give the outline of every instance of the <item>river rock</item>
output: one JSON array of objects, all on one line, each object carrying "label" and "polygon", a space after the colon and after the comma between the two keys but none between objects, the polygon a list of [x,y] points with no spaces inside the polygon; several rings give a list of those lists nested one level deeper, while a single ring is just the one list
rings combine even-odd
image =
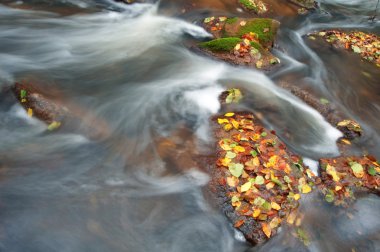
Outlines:
[{"label": "river rock", "polygon": [[215,39],[207,42],[200,43],[199,48],[206,54],[216,58],[233,64],[254,67],[260,69],[269,69],[273,66],[279,63],[279,60],[269,52],[273,46],[279,23],[279,22],[272,19],[262,18],[255,18],[251,19],[241,18],[213,17],[209,17],[204,20],[203,24],[205,29],[211,33]]},{"label": "river rock", "polygon": [[58,104],[57,101],[54,101],[46,94],[35,85],[32,84],[16,83],[15,84],[12,89],[13,93],[20,103],[28,113],[31,116],[35,117],[49,125],[55,121],[60,122],[64,121],[68,114],[68,109],[64,106],[62,104]]},{"label": "river rock", "polygon": [[111,135],[111,132],[107,122],[95,115],[90,111],[81,105],[71,102],[64,98],[62,94],[57,90],[32,83],[20,82],[16,82],[11,88],[14,95],[30,117],[35,117],[48,125],[47,129],[52,130],[64,128],[65,131],[72,132],[76,132],[92,139],[102,139]]},{"label": "river rock", "polygon": [[321,189],[326,201],[336,205],[347,206],[355,200],[355,194],[362,192],[367,193],[374,193],[380,196],[380,166],[378,161],[374,157],[367,155],[369,156],[358,157],[360,156],[341,157],[326,159],[320,159],[320,175],[322,180]]},{"label": "river rock", "polygon": [[290,84],[285,82],[280,83],[280,85],[283,88],[289,91],[294,95],[301,99],[307,104],[319,112],[329,123],[333,125],[343,133],[345,139],[352,140],[356,139],[362,136],[362,129],[360,125],[355,121],[351,119],[347,119],[345,115],[329,102],[327,102],[323,99],[319,99],[309,92],[299,87]]},{"label": "river rock", "polygon": [[320,37],[324,40],[329,43],[336,48],[342,49],[354,53],[358,54],[362,59],[372,63],[379,67],[380,67],[380,39],[377,35],[369,33],[358,31],[354,31],[348,32],[337,30],[322,30],[322,31],[309,35],[309,38],[315,38],[314,36]]},{"label": "river rock", "polygon": [[[252,113],[244,112],[229,112],[212,118],[216,141],[216,153],[215,162],[211,169],[212,179],[210,185],[211,190],[215,195],[222,210],[232,223],[235,228],[241,231],[247,240],[253,244],[259,244],[265,242],[277,233],[278,229],[298,206],[301,195],[310,193],[314,185],[317,181],[315,175],[302,162],[301,158],[290,153],[283,142],[273,132],[266,129],[259,123]],[[240,95],[235,91],[226,96],[226,104],[238,102]]]}]

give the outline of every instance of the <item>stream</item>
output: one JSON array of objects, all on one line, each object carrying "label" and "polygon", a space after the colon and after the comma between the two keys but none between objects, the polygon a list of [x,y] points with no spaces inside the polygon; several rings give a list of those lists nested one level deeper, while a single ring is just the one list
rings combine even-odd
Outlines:
[{"label": "stream", "polygon": [[[248,91],[250,99],[236,107],[262,115],[265,126],[275,131],[291,150],[310,160],[339,155],[335,141],[342,135],[316,111],[277,85],[282,81],[290,81],[332,102],[353,119],[360,123],[365,133],[358,148],[365,148],[380,159],[380,105],[379,68],[333,48],[313,43],[304,36],[313,31],[330,28],[350,28],[380,34],[380,21],[367,22],[376,5],[377,0],[320,0],[321,10],[305,16],[275,16],[281,23],[274,54],[281,60],[282,65],[277,71],[267,74],[251,69],[234,66],[205,57],[190,48],[198,41],[206,41],[211,35],[195,24],[203,18],[214,15],[243,16],[248,14],[232,8],[228,0],[163,0],[159,2],[127,5],[109,0],[36,0],[22,1],[0,0],[0,90],[16,82],[37,83],[58,91],[74,109],[78,109],[83,118],[102,132],[94,139],[84,134],[89,124],[81,124],[69,131],[46,132],[46,124],[28,116],[15,99],[6,94],[0,94],[0,251],[18,252],[79,251],[311,251],[380,251],[380,199],[371,195],[360,197],[352,207],[350,215],[332,219],[330,213],[335,208],[325,205],[313,205],[313,198],[306,198],[301,210],[307,213],[303,226],[312,239],[309,248],[302,247],[286,228],[263,246],[251,247],[207,197],[207,185],[209,178],[206,167],[199,167],[192,159],[197,155],[208,155],[213,152],[214,141],[208,118],[220,110],[218,95],[227,88],[238,87]],[[189,158],[176,160],[177,156]]]}]

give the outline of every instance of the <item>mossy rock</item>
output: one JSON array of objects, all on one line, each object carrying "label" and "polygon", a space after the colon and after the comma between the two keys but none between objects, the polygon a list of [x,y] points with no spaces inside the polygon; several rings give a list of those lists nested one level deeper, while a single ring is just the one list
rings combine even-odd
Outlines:
[{"label": "mossy rock", "polygon": [[203,48],[207,49],[213,52],[228,52],[234,49],[235,46],[242,41],[242,39],[235,37],[230,37],[226,38],[221,38],[205,42],[199,44],[200,47]]},{"label": "mossy rock", "polygon": [[258,35],[259,40],[263,47],[267,48],[272,46],[279,26],[279,22],[275,20],[267,18],[259,18],[251,19],[237,18],[239,19],[232,23],[226,23],[224,27],[223,33],[223,37],[240,37],[245,34],[252,32]]},{"label": "mossy rock", "polygon": [[268,11],[267,7],[263,1],[259,0],[238,0],[238,3],[245,9],[249,11],[251,11],[257,14],[262,14]]}]

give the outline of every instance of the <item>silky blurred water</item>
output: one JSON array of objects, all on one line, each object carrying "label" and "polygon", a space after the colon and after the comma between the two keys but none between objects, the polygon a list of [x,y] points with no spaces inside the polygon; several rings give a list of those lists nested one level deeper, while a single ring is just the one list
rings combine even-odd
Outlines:
[{"label": "silky blurred water", "polygon": [[[218,95],[227,87],[239,87],[246,90],[248,99],[236,108],[265,115],[263,122],[272,129],[297,153],[311,159],[338,154],[335,140],[341,135],[314,110],[276,85],[277,81],[293,76],[303,85],[308,85],[361,123],[366,131],[362,146],[369,146],[379,158],[379,103],[378,70],[349,56],[322,50],[302,37],[308,33],[325,27],[341,27],[360,28],[379,33],[379,22],[369,23],[367,17],[372,1],[360,5],[355,1],[321,1],[322,10],[305,17],[277,17],[283,23],[275,52],[284,64],[278,71],[268,76],[254,70],[230,66],[195,53],[186,46],[211,36],[193,22],[214,12],[231,15],[239,10],[224,8],[229,6],[226,1],[211,1],[206,12],[207,1],[197,1],[202,6],[188,9],[184,1],[165,1],[131,5],[97,0],[65,1],[0,1],[0,88],[7,88],[16,81],[37,82],[47,88],[58,90],[68,105],[83,122],[65,130],[46,132],[46,125],[34,119],[30,119],[7,90],[0,97],[0,251],[257,251],[346,251],[355,248],[359,251],[375,251],[380,248],[378,215],[379,200],[373,196],[361,198],[353,208],[355,218],[333,217],[330,206],[313,204],[315,195],[306,199],[303,210],[306,214],[304,225],[314,239],[307,250],[286,229],[262,247],[252,248],[232,229],[231,225],[207,197],[208,174],[205,167],[194,161],[196,155],[206,155],[212,152],[213,141],[208,118],[219,111]],[[87,132],[90,125],[102,132],[95,137]]]}]

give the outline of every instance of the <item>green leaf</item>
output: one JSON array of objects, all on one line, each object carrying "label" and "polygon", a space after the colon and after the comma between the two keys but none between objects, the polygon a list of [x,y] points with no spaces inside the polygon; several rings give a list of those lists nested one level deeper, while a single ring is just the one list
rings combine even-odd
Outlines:
[{"label": "green leaf", "polygon": [[47,129],[50,131],[52,131],[60,127],[61,125],[61,123],[56,121],[53,121],[48,127]]},{"label": "green leaf", "polygon": [[27,94],[27,91],[23,89],[20,91],[20,95],[21,99],[26,98]]},{"label": "green leaf", "polygon": [[321,98],[320,101],[321,104],[325,105],[329,104],[329,101],[327,99],[323,98]]},{"label": "green leaf", "polygon": [[270,209],[272,208],[270,203],[266,201],[262,204],[262,208],[268,211],[272,210]]},{"label": "green leaf", "polygon": [[260,197],[258,197],[254,199],[254,205],[258,206],[262,206],[266,201],[262,198]]},{"label": "green leaf", "polygon": [[355,53],[361,53],[361,49],[357,46],[354,46],[353,44],[352,48]]},{"label": "green leaf", "polygon": [[329,190],[325,197],[325,200],[330,203],[331,203],[335,200],[334,193],[330,190]]},{"label": "green leaf", "polygon": [[364,173],[364,170],[362,165],[356,162],[353,162],[349,165],[351,165],[351,168],[355,176],[359,178],[363,177]]},{"label": "green leaf", "polygon": [[241,186],[241,192],[245,192],[249,190],[251,188],[252,184],[250,181],[248,182],[247,182]]},{"label": "green leaf", "polygon": [[239,163],[235,164],[237,163],[231,163],[228,165],[229,169],[229,170],[233,176],[237,177],[237,178],[241,176],[244,168],[245,167],[241,164]]},{"label": "green leaf", "polygon": [[228,150],[225,157],[231,159],[235,158],[236,156],[237,155],[233,152],[229,151]]},{"label": "green leaf", "polygon": [[226,102],[227,104],[232,103],[236,103],[240,102],[240,101],[243,97],[241,91],[238,89],[229,89],[228,92],[229,93],[227,97],[226,98]]},{"label": "green leaf", "polygon": [[368,174],[372,175],[370,176],[375,176],[377,173],[374,167],[372,166],[368,168]]},{"label": "green leaf", "polygon": [[254,150],[253,150],[249,153],[254,157],[255,157],[259,154]]},{"label": "green leaf", "polygon": [[263,176],[257,176],[255,179],[255,184],[260,185],[264,184],[265,181]]},{"label": "green leaf", "polygon": [[234,203],[239,201],[239,197],[237,197],[236,195],[231,198],[231,202]]},{"label": "green leaf", "polygon": [[284,181],[288,183],[291,183],[292,182],[290,178],[288,177],[290,176],[284,176]]}]

